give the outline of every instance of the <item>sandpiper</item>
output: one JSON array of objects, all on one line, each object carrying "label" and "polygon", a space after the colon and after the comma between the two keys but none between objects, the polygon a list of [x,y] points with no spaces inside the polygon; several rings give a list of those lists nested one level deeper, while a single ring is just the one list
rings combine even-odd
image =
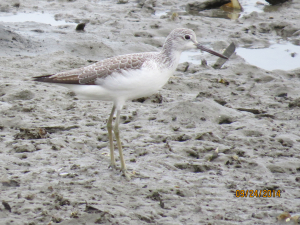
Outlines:
[{"label": "sandpiper", "polygon": [[[107,127],[109,138],[111,160],[109,165],[113,168],[117,168],[114,155],[113,130],[117,143],[121,164],[121,170],[128,180],[132,176],[127,171],[123,154],[121,141],[120,140],[119,125],[121,109],[126,101],[142,97],[150,96],[155,93],[164,86],[176,69],[182,52],[191,49],[199,49],[205,51],[222,58],[227,59],[225,56],[209,49],[201,45],[197,42],[196,35],[193,30],[182,28],[176,28],[168,36],[160,52],[151,52],[130,54],[118,56],[106,59],[85,67],[74,69],[64,72],[60,72],[53,75],[34,77],[34,81],[46,82],[59,84],[69,88],[77,94],[79,98],[91,100],[98,100],[113,101],[113,106],[107,123]],[[114,127],[112,124],[115,112],[116,110],[116,118]]]}]

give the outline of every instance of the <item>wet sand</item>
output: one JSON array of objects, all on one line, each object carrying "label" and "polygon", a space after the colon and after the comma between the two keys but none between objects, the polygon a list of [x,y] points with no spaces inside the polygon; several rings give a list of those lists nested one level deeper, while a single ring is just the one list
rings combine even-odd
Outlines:
[{"label": "wet sand", "polygon": [[[300,215],[300,165],[299,156],[300,140],[299,119],[300,95],[299,88],[300,67],[293,70],[264,70],[248,63],[235,53],[221,70],[210,67],[217,59],[214,55],[200,54],[197,62],[180,64],[174,75],[159,93],[143,100],[128,102],[122,113],[121,135],[125,158],[129,171],[138,175],[129,182],[119,173],[108,168],[110,162],[106,124],[112,106],[111,102],[78,100],[68,89],[51,84],[33,82],[32,77],[54,73],[84,66],[105,58],[121,54],[152,51],[159,51],[166,37],[174,28],[183,27],[193,29],[202,43],[220,53],[233,41],[237,47],[249,46],[253,48],[269,47],[274,42],[284,40],[300,45],[300,1],[290,1],[273,10],[266,6],[265,12],[247,14],[235,20],[207,17],[203,11],[201,15],[192,15],[185,12],[186,3],[179,1],[146,1],[142,4],[132,1],[121,5],[114,1],[38,1],[29,0],[20,2],[19,8],[13,3],[0,2],[1,14],[42,12],[54,15],[57,20],[69,23],[55,26],[36,22],[11,23],[3,21],[0,25],[0,161],[1,189],[0,224],[160,224],[164,225],[187,224],[276,224],[276,217],[285,211],[293,215]],[[249,197],[251,190],[271,190],[275,197]],[[75,32],[76,24],[86,22],[84,32]],[[236,197],[236,190],[248,192],[248,197]],[[205,59],[209,65],[201,65],[201,59]]]}]

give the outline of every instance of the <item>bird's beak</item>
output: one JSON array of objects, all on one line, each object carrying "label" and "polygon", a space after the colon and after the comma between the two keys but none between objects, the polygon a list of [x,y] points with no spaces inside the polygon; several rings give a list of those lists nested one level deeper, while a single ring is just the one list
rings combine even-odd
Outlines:
[{"label": "bird's beak", "polygon": [[196,47],[201,50],[204,51],[205,51],[213,55],[226,59],[228,59],[227,57],[214,51],[207,48],[203,46],[198,43],[195,43]]}]

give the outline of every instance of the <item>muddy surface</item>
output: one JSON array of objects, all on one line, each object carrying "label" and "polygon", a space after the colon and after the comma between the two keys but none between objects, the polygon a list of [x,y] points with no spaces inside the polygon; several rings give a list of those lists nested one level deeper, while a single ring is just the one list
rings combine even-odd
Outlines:
[{"label": "muddy surface", "polygon": [[[247,13],[236,19],[225,19],[211,16],[210,10],[191,14],[185,11],[187,3],[179,0],[161,1],[120,1],[86,1],[82,0],[66,1],[61,0],[25,1],[0,2],[0,17],[24,13],[51,15],[62,25],[51,25],[46,20],[22,22],[0,22],[0,189],[1,195],[0,224],[160,224],[164,225],[187,224],[277,224],[277,216],[288,211],[292,216],[300,214],[300,163],[299,159],[300,139],[299,119],[300,105],[300,67],[292,70],[265,70],[250,64],[236,53],[220,70],[211,67],[218,58],[201,52],[192,62],[184,59],[173,76],[160,92],[149,98],[128,102],[122,113],[121,135],[125,158],[129,171],[138,175],[129,182],[120,173],[109,168],[109,153],[106,123],[112,106],[111,102],[78,100],[68,89],[50,84],[33,82],[32,77],[54,73],[84,66],[111,56],[136,52],[159,51],[166,37],[174,28],[183,27],[193,29],[204,46],[221,52],[233,41],[238,48],[266,48],[282,40],[300,45],[300,1],[293,0],[272,8],[265,3],[261,12]],[[249,197],[251,190],[270,190],[271,197]],[[246,197],[236,197],[237,190],[248,192]],[[83,31],[75,31],[78,23],[86,23]],[[300,55],[290,54],[291,59],[298,58],[300,63]]]}]

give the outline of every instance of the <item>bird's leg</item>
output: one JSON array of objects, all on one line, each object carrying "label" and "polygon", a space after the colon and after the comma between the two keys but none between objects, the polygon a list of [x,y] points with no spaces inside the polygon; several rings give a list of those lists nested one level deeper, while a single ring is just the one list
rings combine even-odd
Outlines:
[{"label": "bird's leg", "polygon": [[120,139],[119,130],[120,113],[121,110],[119,109],[117,109],[116,122],[115,120],[114,133],[116,138],[119,151],[120,158],[121,164],[121,170],[128,181],[129,180],[131,179],[131,177],[128,173],[126,167],[124,158],[123,154],[122,147]]},{"label": "bird's leg", "polygon": [[109,138],[110,150],[110,154],[111,160],[110,167],[115,168],[116,168],[115,158],[114,155],[114,151],[113,136],[112,132],[113,128],[112,124],[114,113],[116,108],[114,104],[113,107],[107,123],[107,126]]}]

